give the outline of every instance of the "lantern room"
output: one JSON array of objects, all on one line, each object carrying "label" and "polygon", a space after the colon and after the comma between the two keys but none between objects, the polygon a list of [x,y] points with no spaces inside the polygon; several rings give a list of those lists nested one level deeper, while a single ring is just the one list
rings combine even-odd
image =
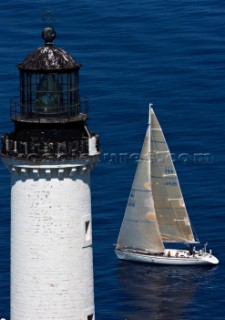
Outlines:
[{"label": "lantern room", "polygon": [[86,120],[87,116],[87,105],[86,100],[82,102],[79,93],[79,70],[81,66],[78,62],[74,60],[72,56],[62,49],[54,46],[53,42],[56,36],[55,30],[51,27],[46,27],[41,34],[45,44],[29,54],[18,66],[20,73],[20,101],[13,99],[11,102],[11,117],[13,121],[32,122],[65,122]]}]

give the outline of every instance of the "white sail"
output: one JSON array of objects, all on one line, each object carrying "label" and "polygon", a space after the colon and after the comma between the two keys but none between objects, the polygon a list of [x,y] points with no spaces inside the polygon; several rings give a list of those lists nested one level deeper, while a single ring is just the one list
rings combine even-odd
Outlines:
[{"label": "white sail", "polygon": [[151,125],[149,123],[145,138],[135,176],[125,212],[117,243],[117,249],[127,248],[155,253],[163,253],[164,248],[160,234],[153,202],[151,184],[150,143]]},{"label": "white sail", "polygon": [[184,242],[191,243],[196,242],[191,226],[190,222],[180,187],[178,179],[168,147],[160,125],[152,109],[151,148],[151,172],[152,188],[155,210],[163,242]]},{"label": "white sail", "polygon": [[175,248],[164,247],[164,244],[169,242],[178,243],[193,243],[197,242],[194,236],[176,173],[170,153],[161,128],[157,119],[151,108],[149,115],[149,124],[142,149],[136,172],[116,246],[115,252],[118,258],[122,260],[127,260],[160,265],[217,265],[220,261],[212,255],[211,249],[208,253],[205,246],[205,250],[194,251]]}]

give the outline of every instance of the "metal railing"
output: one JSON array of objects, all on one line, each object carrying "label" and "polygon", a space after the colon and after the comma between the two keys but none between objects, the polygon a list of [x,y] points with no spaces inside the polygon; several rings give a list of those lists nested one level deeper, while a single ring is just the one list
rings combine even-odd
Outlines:
[{"label": "metal railing", "polygon": [[[2,154],[8,157],[16,158],[35,161],[35,160],[50,159],[48,160],[71,159],[79,159],[89,157],[89,137],[83,137],[79,139],[71,141],[55,142],[47,142],[41,141],[37,142],[27,141],[18,141],[13,139],[13,133],[8,133],[2,136]],[[99,150],[99,136],[92,132],[92,137],[94,136],[96,139],[96,150],[100,151]]]},{"label": "metal railing", "polygon": [[88,116],[88,98],[86,97],[80,96],[78,103],[72,105],[65,103],[56,107],[51,108],[51,106],[45,110],[44,108],[39,108],[41,107],[34,103],[30,105],[25,105],[21,103],[19,97],[14,97],[10,99],[10,115],[12,120],[18,121],[37,122],[41,122],[45,119],[45,122],[51,122],[51,120],[60,121],[61,118],[64,121],[78,120],[84,115]]}]

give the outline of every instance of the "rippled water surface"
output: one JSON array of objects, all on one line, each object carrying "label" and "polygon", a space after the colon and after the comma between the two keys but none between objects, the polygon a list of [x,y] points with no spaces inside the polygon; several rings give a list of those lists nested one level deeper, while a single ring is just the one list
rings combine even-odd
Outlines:
[{"label": "rippled water surface", "polygon": [[[16,66],[30,52],[42,44],[40,34],[45,24],[41,20],[40,11],[53,8],[55,12],[54,25],[58,34],[55,44],[70,52],[83,66],[80,72],[81,93],[89,97],[90,112],[89,127],[100,134],[102,153],[100,160],[92,175],[92,193],[96,319],[163,320],[220,320],[224,319],[225,274],[224,269],[225,258],[224,221],[224,181],[225,173],[224,162],[225,74],[225,48],[224,33],[225,6],[222,1],[200,0],[164,1],[160,0],[120,1],[87,0],[67,1],[14,1],[0,4],[1,19],[0,48],[0,133],[7,132],[13,127],[9,117],[9,99],[19,94],[19,80]],[[154,103],[154,108],[162,126],[173,156],[190,216],[200,240],[208,242],[214,253],[220,260],[219,266],[212,268],[201,268],[159,267],[118,261],[113,250],[119,230],[136,166],[136,159],[140,151],[146,127],[149,102]],[[9,268],[10,176],[0,163],[0,316],[9,319]],[[199,154],[206,154],[203,162],[199,160]]]}]

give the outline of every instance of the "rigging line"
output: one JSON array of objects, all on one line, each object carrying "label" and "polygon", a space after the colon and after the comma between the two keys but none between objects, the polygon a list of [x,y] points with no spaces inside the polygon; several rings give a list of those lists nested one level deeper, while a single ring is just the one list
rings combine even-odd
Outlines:
[{"label": "rigging line", "polygon": [[126,218],[125,216],[124,220],[127,221],[133,222],[136,223],[151,224],[156,223],[155,220],[150,220],[152,221],[148,220],[142,220],[138,219]]},{"label": "rigging line", "polygon": [[144,189],[140,189],[132,188],[133,191],[135,192],[135,191],[137,192],[150,193],[148,192],[152,193],[152,190],[150,189],[148,190]]}]

